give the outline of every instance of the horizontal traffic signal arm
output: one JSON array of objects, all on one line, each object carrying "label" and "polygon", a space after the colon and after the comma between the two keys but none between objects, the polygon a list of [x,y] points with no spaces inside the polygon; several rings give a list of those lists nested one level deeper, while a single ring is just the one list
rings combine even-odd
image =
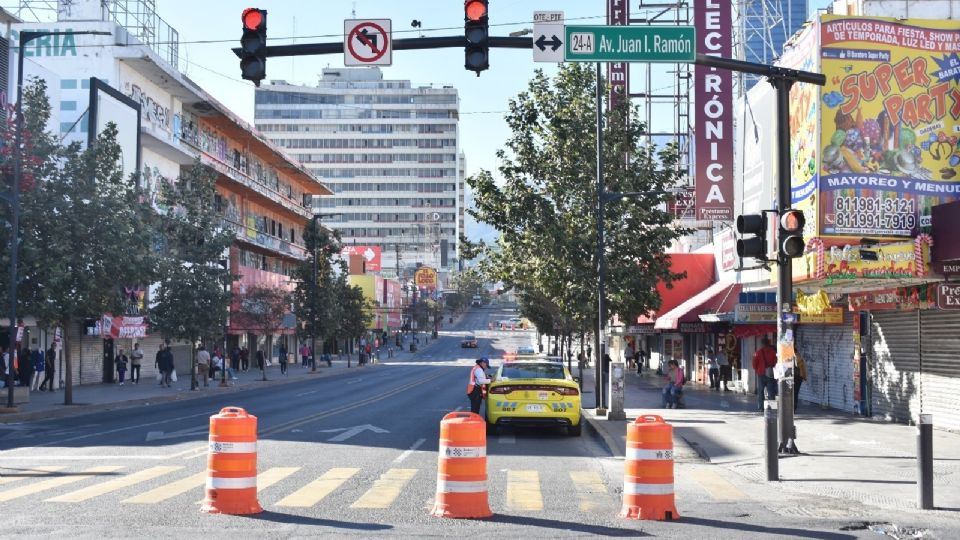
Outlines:
[{"label": "horizontal traffic signal arm", "polygon": [[[344,45],[342,41],[328,43],[298,44],[286,45],[268,45],[265,49],[265,57],[278,57],[335,54],[344,53]],[[394,40],[391,46],[393,50],[408,50],[450,48],[462,48],[468,45],[466,38],[462,35],[450,36],[415,38],[407,38]],[[492,48],[533,49],[533,37],[496,37],[490,36],[487,45]],[[241,49],[237,47],[232,49],[237,56],[241,57]]]}]

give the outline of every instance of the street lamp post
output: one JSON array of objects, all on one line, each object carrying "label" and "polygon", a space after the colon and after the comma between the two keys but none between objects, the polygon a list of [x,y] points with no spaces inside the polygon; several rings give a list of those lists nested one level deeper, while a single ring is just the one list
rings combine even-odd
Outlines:
[{"label": "street lamp post", "polygon": [[[61,33],[53,31],[22,31],[19,36],[17,82],[17,98],[15,110],[15,137],[14,170],[11,193],[2,197],[11,207],[10,276],[9,290],[10,312],[9,319],[10,323],[9,338],[10,349],[9,362],[7,362],[5,378],[8,388],[7,408],[14,408],[14,390],[12,378],[12,365],[16,347],[17,327],[17,301],[19,230],[20,205],[19,194],[22,177],[22,113],[24,48],[31,41],[41,37]],[[98,31],[63,32],[70,35],[113,35],[109,32]]]}]

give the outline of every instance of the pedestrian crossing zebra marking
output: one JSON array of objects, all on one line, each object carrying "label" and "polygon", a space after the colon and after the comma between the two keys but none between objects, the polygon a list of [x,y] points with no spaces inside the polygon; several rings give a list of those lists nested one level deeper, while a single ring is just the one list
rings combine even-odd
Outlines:
[{"label": "pedestrian crossing zebra marking", "polygon": [[[257,491],[259,493],[277,483],[292,474],[300,470],[300,467],[275,467],[258,474],[257,479]],[[194,504],[202,504],[205,499],[200,499]]]},{"label": "pedestrian crossing zebra marking", "polygon": [[68,493],[47,499],[51,502],[81,502],[128,487],[180,470],[182,466],[157,466],[132,473],[128,475],[106,481]]},{"label": "pedestrian crossing zebra marking", "polygon": [[204,486],[208,472],[205,471],[171,483],[121,501],[124,503],[145,504],[150,504],[161,502],[194,489]]},{"label": "pedestrian crossing zebra marking", "polygon": [[123,466],[100,466],[87,469],[78,474],[60,476],[4,491],[0,493],[0,502],[4,502],[46,491],[57,488],[91,478],[98,474],[112,473],[123,468]]},{"label": "pedestrian crossing zebra marking", "polygon": [[690,472],[690,477],[695,481],[715,500],[719,502],[732,502],[749,500],[749,497],[727,480],[722,477],[713,470],[699,467]]},{"label": "pedestrian crossing zebra marking", "polygon": [[379,479],[375,481],[373,486],[349,507],[357,509],[379,509],[388,508],[400,494],[403,489],[417,473],[419,469],[388,469]]},{"label": "pedestrian crossing zebra marking", "polygon": [[507,511],[543,511],[543,504],[540,487],[539,473],[534,470],[507,470]]},{"label": "pedestrian crossing zebra marking", "polygon": [[317,479],[277,502],[275,506],[286,507],[312,507],[361,470],[357,468],[334,468],[329,470]]},{"label": "pedestrian crossing zebra marking", "polygon": [[49,473],[56,472],[65,469],[67,466],[42,466],[24,470],[26,473],[0,476],[0,485],[2,485],[18,481],[23,479],[40,477],[49,475]]},{"label": "pedestrian crossing zebra marking", "polygon": [[574,487],[579,499],[579,507],[582,512],[594,512],[607,507],[614,505],[614,502],[603,483],[600,474],[594,471],[569,471],[569,475],[574,484]]}]

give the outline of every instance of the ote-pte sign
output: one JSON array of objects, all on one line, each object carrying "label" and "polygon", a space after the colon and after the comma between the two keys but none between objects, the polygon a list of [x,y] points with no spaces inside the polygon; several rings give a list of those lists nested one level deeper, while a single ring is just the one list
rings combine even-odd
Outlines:
[{"label": "ote-pte sign", "polygon": [[344,20],[344,66],[383,65],[388,66],[392,64],[392,52],[391,19],[376,19],[372,20]]},{"label": "ote-pte sign", "polygon": [[643,26],[589,26],[571,25],[565,27],[565,60],[584,62],[644,62],[691,63],[695,61],[696,55],[694,26],[663,27]]},{"label": "ote-pte sign", "polygon": [[533,61],[540,62],[559,63],[564,61],[564,27],[563,22],[565,14],[561,11],[534,11],[533,47]]}]

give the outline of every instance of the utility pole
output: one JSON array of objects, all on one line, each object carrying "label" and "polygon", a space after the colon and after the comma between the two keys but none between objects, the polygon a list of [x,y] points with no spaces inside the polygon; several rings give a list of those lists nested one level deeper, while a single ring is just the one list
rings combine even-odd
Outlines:
[{"label": "utility pole", "polygon": [[598,303],[598,311],[597,330],[595,334],[595,388],[596,412],[597,416],[606,415],[606,401],[603,394],[604,384],[603,379],[604,337],[606,322],[605,266],[604,224],[604,204],[605,200],[603,169],[603,123],[601,62],[596,62],[596,148],[597,230]]}]

